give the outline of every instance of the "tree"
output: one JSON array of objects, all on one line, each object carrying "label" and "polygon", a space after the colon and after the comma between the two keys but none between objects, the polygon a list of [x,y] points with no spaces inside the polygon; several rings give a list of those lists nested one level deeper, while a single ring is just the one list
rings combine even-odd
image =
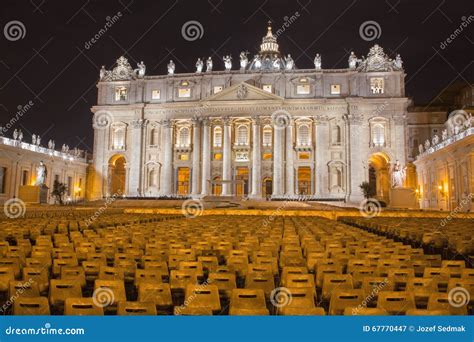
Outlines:
[{"label": "tree", "polygon": [[64,183],[58,182],[60,181],[55,180],[53,186],[53,190],[51,194],[60,205],[63,205],[63,197],[64,195],[67,191],[67,187]]},{"label": "tree", "polygon": [[376,192],[374,188],[369,182],[365,181],[358,186],[361,188],[361,189],[365,198],[368,199],[374,196],[375,196]]}]

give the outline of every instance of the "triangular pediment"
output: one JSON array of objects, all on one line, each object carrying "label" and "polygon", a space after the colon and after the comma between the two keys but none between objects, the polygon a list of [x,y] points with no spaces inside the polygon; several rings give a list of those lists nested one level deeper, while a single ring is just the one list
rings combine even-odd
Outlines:
[{"label": "triangular pediment", "polygon": [[221,101],[256,101],[260,100],[281,101],[285,100],[281,97],[263,90],[259,88],[249,84],[245,82],[240,83],[225,89],[220,92],[209,97],[202,101],[208,102]]}]

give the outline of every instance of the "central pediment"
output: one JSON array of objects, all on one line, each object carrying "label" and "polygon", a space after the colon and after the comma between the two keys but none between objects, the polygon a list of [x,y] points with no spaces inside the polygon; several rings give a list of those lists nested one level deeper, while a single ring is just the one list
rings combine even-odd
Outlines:
[{"label": "central pediment", "polygon": [[259,88],[249,84],[245,82],[240,83],[225,89],[220,92],[209,97],[202,101],[208,102],[223,101],[257,101],[262,100],[279,101],[283,101],[285,100],[281,97],[263,90]]}]

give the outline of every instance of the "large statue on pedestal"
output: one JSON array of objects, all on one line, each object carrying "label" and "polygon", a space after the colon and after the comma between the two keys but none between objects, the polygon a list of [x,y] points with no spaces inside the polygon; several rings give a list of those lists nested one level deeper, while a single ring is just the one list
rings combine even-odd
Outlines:
[{"label": "large statue on pedestal", "polygon": [[406,175],[406,167],[402,167],[398,159],[395,163],[392,167],[391,178],[392,188],[399,188],[403,187],[404,182]]},{"label": "large statue on pedestal", "polygon": [[36,180],[35,185],[38,186],[44,186],[46,181],[47,174],[47,170],[45,164],[41,160],[39,165],[36,169]]}]

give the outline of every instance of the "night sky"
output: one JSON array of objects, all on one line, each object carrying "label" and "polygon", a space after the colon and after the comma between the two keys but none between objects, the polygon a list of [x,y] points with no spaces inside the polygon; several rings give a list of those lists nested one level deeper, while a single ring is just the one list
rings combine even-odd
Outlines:
[{"label": "night sky", "polygon": [[[315,54],[321,53],[323,68],[346,68],[349,52],[353,49],[358,56],[366,55],[371,46],[378,42],[392,59],[397,52],[401,54],[407,75],[406,94],[418,104],[427,104],[446,88],[453,85],[473,83],[473,70],[474,18],[472,1],[413,0],[331,1],[301,0],[289,1],[261,0],[239,1],[232,0],[176,1],[152,0],[57,0],[2,0],[0,15],[0,126],[10,120],[19,106],[31,102],[35,103],[5,135],[10,136],[15,127],[23,129],[26,141],[30,141],[32,133],[40,134],[44,145],[50,138],[55,139],[57,147],[65,143],[83,149],[92,150],[93,138],[90,107],[95,104],[97,95],[96,85],[101,64],[110,70],[119,56],[126,55],[134,68],[142,59],[146,65],[148,75],[166,74],[166,63],[172,58],[176,65],[176,72],[193,72],[197,57],[213,56],[215,70],[224,70],[222,55],[232,54],[237,69],[239,51],[248,50],[252,56],[256,53],[269,19],[273,22],[274,32],[298,12],[297,18],[278,38],[282,54],[291,53],[298,68],[312,68]],[[183,39],[182,26],[192,19],[203,27],[202,38],[191,41]],[[362,38],[359,29],[366,21],[374,21],[380,28],[375,37]],[[115,14],[120,18],[87,49],[86,45]],[[5,26],[19,24],[11,21],[20,21],[20,32],[5,32]],[[442,44],[452,34],[457,35],[452,42]],[[460,34],[453,33],[462,26],[463,21],[467,23]]]}]

